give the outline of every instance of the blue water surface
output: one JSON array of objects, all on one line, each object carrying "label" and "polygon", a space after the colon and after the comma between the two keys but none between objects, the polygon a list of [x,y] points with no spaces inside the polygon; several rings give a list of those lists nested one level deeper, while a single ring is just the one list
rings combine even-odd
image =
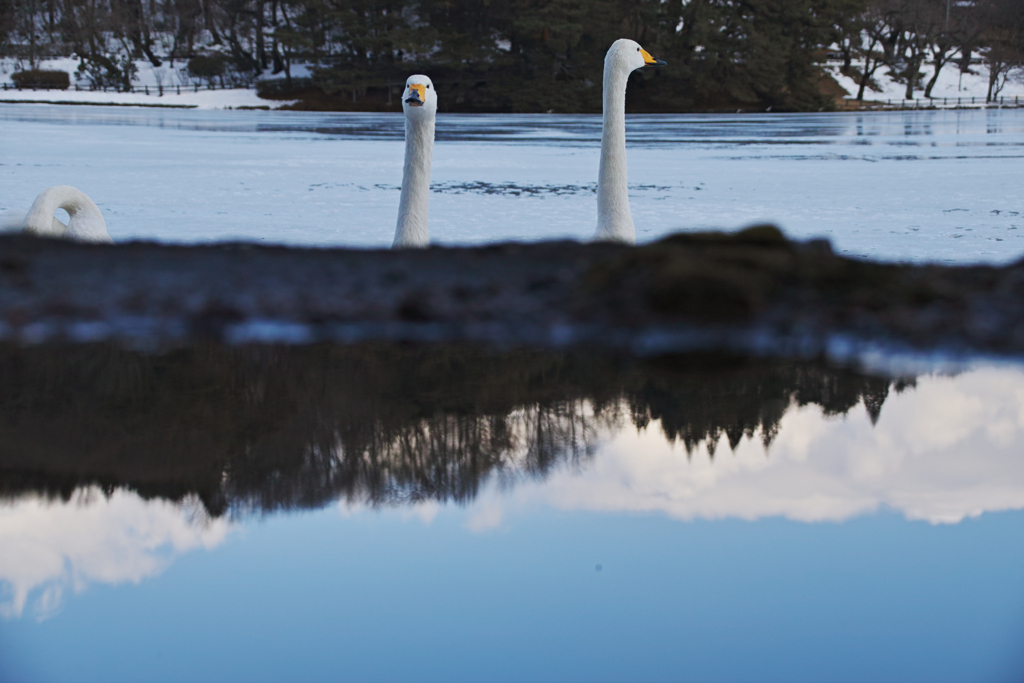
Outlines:
[{"label": "blue water surface", "polygon": [[0,672],[4,681],[576,681],[1020,681],[1024,672],[1024,512],[995,513],[948,526],[913,522],[888,511],[840,523],[803,523],[783,520],[679,522],[662,516],[548,511],[524,514],[500,529],[477,533],[466,529],[464,512],[449,506],[428,524],[390,511],[341,515],[335,507],[313,513],[278,515],[251,523],[214,551],[185,554],[157,579],[117,587],[91,586],[50,619],[0,621]]}]

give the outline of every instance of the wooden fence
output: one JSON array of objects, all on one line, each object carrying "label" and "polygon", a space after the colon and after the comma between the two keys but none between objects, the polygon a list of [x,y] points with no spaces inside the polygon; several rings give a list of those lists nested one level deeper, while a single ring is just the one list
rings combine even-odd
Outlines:
[{"label": "wooden fence", "polygon": [[1024,97],[1018,96],[999,96],[988,102],[985,97],[940,97],[913,99],[866,100],[862,102],[848,99],[843,101],[847,108],[854,109],[916,110],[935,109],[994,108],[1009,108],[1024,107]]},{"label": "wooden fence", "polygon": [[110,87],[82,86],[76,84],[68,88],[51,87],[19,87],[10,83],[0,84],[3,91],[14,90],[64,90],[85,91],[122,92],[159,96],[166,94],[180,94],[184,92],[195,92],[213,90],[235,89],[238,87],[212,84],[200,84],[168,86],[131,86],[126,90]]},{"label": "wooden fence", "polygon": [[[844,108],[851,109],[917,110],[934,109],[981,108],[997,107],[1004,108],[1024,107],[1024,96],[1000,96],[989,102],[984,97],[926,98],[908,100],[904,99],[868,100],[861,102],[849,99],[843,100]],[[162,86],[131,86],[126,90],[104,87],[73,85],[73,90],[80,91],[126,92],[159,96],[209,90],[235,89],[237,86],[195,83],[190,85]],[[28,87],[19,87],[10,83],[0,84],[3,91],[14,90],[47,90],[64,88]]]}]

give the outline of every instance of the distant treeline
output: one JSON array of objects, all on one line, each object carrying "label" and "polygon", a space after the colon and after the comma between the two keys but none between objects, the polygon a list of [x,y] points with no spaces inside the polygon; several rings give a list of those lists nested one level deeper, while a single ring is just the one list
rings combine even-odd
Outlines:
[{"label": "distant treeline", "polygon": [[[263,86],[268,96],[304,98],[305,106],[338,109],[398,109],[397,91],[410,73],[425,72],[437,82],[441,108],[450,111],[599,111],[603,54],[614,39],[632,37],[670,65],[635,73],[628,106],[636,112],[734,109],[815,110],[832,107],[837,90],[820,68],[826,58],[841,59],[845,73],[863,85],[856,97],[870,99],[872,78],[887,71],[906,85],[908,98],[922,90],[929,96],[940,68],[970,69],[984,63],[990,75],[990,98],[1024,65],[1024,0],[157,0],[0,0],[0,54],[17,57],[25,69],[34,67],[42,58],[73,54],[81,61],[80,76],[105,87],[128,87],[139,59],[184,70],[172,73],[187,78],[247,85],[268,72],[285,76],[277,85]],[[316,66],[298,79],[297,64]]]}]

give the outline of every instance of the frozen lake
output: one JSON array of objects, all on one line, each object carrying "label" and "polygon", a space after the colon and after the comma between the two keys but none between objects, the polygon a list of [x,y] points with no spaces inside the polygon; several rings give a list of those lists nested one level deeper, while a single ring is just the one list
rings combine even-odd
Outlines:
[{"label": "frozen lake", "polygon": [[[759,222],[774,222],[794,237],[826,236],[844,253],[883,259],[952,262],[1007,262],[1024,254],[1024,110],[834,113],[778,115],[644,115],[627,119],[633,214],[641,241],[679,230],[733,229]],[[299,245],[389,246],[393,237],[403,154],[401,115],[236,111],[198,111],[38,105],[0,105],[0,210],[25,210],[41,188],[66,183],[87,191],[101,207],[114,240],[147,239],[181,242],[240,239]],[[431,204],[432,240],[445,244],[591,237],[596,223],[595,191],[601,122],[597,116],[441,114],[438,118]]]}]

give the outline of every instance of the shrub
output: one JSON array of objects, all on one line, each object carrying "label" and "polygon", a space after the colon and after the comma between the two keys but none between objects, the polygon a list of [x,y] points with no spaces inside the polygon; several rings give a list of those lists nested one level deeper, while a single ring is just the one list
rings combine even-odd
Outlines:
[{"label": "shrub", "polygon": [[67,72],[54,70],[25,70],[12,74],[12,80],[17,87],[22,88],[45,89],[68,89],[70,85],[70,78]]},{"label": "shrub", "polygon": [[137,74],[137,67],[129,55],[122,53],[104,54],[96,53],[81,56],[81,62],[75,74],[80,78],[84,77],[88,78],[93,88],[103,89],[112,88],[117,91],[130,92],[132,81]]},{"label": "shrub", "polygon": [[192,58],[188,61],[187,68],[189,73],[193,78],[205,80],[211,83],[215,77],[223,76],[225,69],[225,60],[223,56],[219,55],[214,55],[206,56],[200,55]]}]

